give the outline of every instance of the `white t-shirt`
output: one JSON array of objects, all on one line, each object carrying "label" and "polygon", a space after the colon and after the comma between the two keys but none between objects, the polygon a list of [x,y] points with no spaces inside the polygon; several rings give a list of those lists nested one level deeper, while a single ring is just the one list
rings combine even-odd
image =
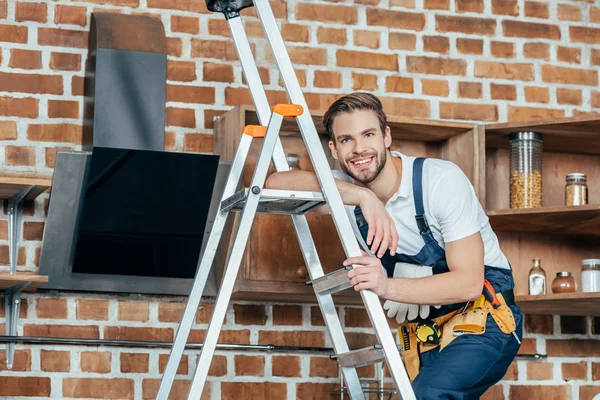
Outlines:
[{"label": "white t-shirt", "polygon": [[[434,237],[442,249],[446,243],[461,239],[480,231],[484,246],[484,264],[495,267],[509,269],[509,262],[501,250],[496,236],[470,182],[462,170],[455,164],[446,160],[427,158],[423,166],[423,201],[426,218]],[[423,248],[424,242],[419,233],[415,218],[416,212],[414,203],[412,177],[414,158],[393,150],[392,156],[402,158],[402,174],[400,186],[397,192],[387,203],[385,207],[389,215],[395,222],[399,238],[396,253],[415,255]],[[334,169],[333,174],[335,178],[354,183],[354,179],[342,171]]]}]

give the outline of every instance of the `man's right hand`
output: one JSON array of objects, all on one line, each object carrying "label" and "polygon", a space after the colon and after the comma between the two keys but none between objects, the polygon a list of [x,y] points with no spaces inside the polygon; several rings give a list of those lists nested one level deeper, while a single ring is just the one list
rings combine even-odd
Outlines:
[{"label": "man's right hand", "polygon": [[359,205],[369,227],[367,235],[366,242],[372,253],[381,258],[389,248],[392,257],[395,253],[399,239],[394,221],[392,219],[387,212],[383,203],[377,197],[374,193],[367,189],[362,192]]}]

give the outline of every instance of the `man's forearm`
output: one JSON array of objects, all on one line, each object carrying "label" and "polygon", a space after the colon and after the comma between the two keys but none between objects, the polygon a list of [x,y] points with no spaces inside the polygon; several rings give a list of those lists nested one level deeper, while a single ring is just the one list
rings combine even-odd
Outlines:
[{"label": "man's forearm", "polygon": [[388,282],[388,288],[384,299],[398,302],[410,304],[443,305],[475,300],[482,294],[483,282],[476,280],[460,271],[448,271],[450,272],[419,278],[390,278]]}]

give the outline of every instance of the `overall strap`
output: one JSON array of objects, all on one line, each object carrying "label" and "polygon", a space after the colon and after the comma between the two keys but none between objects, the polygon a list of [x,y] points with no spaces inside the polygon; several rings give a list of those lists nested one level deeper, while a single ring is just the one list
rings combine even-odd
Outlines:
[{"label": "overall strap", "polygon": [[427,221],[425,215],[423,200],[423,186],[422,181],[424,158],[420,157],[414,160],[412,181],[413,185],[413,192],[416,214],[415,219],[421,235],[430,232],[430,229]]}]

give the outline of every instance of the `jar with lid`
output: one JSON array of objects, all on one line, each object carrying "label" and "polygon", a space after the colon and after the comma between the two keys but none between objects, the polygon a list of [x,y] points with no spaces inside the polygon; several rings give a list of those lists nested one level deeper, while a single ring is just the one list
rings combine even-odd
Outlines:
[{"label": "jar with lid", "polygon": [[581,173],[571,173],[566,176],[565,197],[565,205],[570,206],[583,205],[588,204],[588,197],[587,178],[585,174]]},{"label": "jar with lid", "polygon": [[510,153],[510,208],[534,208],[542,206],[542,134],[535,132],[518,132],[509,135]]},{"label": "jar with lid", "polygon": [[559,272],[556,276],[552,283],[552,293],[569,293],[577,291],[577,286],[574,278],[570,272]]},{"label": "jar with lid", "polygon": [[600,292],[600,259],[585,259],[581,261],[581,274],[582,292]]},{"label": "jar with lid", "polygon": [[541,259],[533,259],[533,266],[529,272],[529,295],[546,295],[546,274],[541,265]]}]

